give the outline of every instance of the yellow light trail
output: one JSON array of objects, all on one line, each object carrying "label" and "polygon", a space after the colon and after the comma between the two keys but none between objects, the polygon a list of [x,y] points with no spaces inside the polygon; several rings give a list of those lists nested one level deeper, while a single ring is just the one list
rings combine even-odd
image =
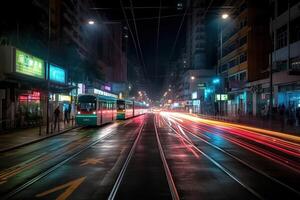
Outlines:
[{"label": "yellow light trail", "polygon": [[300,143],[300,137],[298,136],[288,134],[276,131],[273,131],[259,128],[243,125],[232,123],[216,121],[216,120],[205,119],[198,117],[192,116],[188,114],[173,112],[164,112],[166,111],[160,113],[162,114],[160,115],[171,116],[169,115],[188,120],[195,122],[199,122],[211,125],[215,125],[229,127],[240,128],[246,130],[254,131],[254,132],[277,137],[291,141],[295,142]]}]

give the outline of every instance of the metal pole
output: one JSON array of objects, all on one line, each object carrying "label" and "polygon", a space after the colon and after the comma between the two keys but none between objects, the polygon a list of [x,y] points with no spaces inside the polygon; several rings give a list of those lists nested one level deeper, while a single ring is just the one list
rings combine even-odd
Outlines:
[{"label": "metal pole", "polygon": [[288,0],[288,16],[287,31],[287,42],[288,52],[288,56],[287,61],[288,61],[287,65],[287,69],[290,70],[290,0]]},{"label": "metal pole", "polygon": [[49,71],[50,65],[49,67],[50,50],[51,33],[51,15],[50,0],[48,2],[48,18],[49,16],[48,25],[48,41],[47,58],[47,76],[46,74],[47,80],[47,87],[46,104],[46,134],[49,134],[49,75],[50,69]]},{"label": "metal pole", "polygon": [[275,49],[276,49],[274,40],[273,35],[273,21],[271,17],[270,22],[271,20],[270,27],[270,32],[271,44],[273,44],[273,51],[271,51],[270,58],[269,75],[270,94],[269,103],[269,118],[271,121],[272,117],[273,100],[273,55],[271,54],[275,53]]},{"label": "metal pole", "polygon": [[[223,52],[223,34],[222,23],[220,26],[220,66],[222,69],[222,64],[221,60],[222,62]],[[219,109],[219,115],[221,115],[221,102],[222,101],[218,101]],[[218,86],[219,92],[220,90]],[[221,98],[219,99],[221,100]]]}]

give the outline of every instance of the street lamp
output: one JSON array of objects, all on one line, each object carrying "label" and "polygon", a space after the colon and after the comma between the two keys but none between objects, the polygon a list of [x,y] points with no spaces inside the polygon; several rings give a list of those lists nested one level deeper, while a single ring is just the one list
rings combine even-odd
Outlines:
[{"label": "street lamp", "polygon": [[190,79],[193,80],[195,79],[195,76],[191,76]]},{"label": "street lamp", "polygon": [[93,20],[89,20],[88,23],[90,25],[94,25],[95,23],[95,21]]},{"label": "street lamp", "polygon": [[[220,23],[220,57],[219,66],[219,70],[221,70],[222,64],[221,60],[222,62],[223,52],[223,33],[222,26]],[[222,19],[225,20],[230,16],[226,13],[223,13],[221,16]]]},{"label": "street lamp", "polygon": [[219,84],[220,83],[220,79],[218,78],[214,78],[212,82],[214,83],[212,84]]},{"label": "street lamp", "polygon": [[223,13],[222,15],[222,19],[226,19],[230,16],[226,13]]}]

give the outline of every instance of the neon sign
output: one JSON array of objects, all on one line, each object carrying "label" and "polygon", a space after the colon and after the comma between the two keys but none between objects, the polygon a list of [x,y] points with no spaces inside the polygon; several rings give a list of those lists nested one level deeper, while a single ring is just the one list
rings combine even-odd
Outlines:
[{"label": "neon sign", "polygon": [[97,89],[93,89],[93,93],[96,94],[106,96],[117,98],[118,98],[118,96],[114,94],[110,93]]},{"label": "neon sign", "polygon": [[19,101],[40,101],[40,92],[36,91],[34,91],[30,94],[24,94],[19,96]]},{"label": "neon sign", "polygon": [[28,54],[19,50],[16,50],[16,72],[27,75],[32,76],[38,78],[44,79],[45,75],[45,66],[43,60]]},{"label": "neon sign", "polygon": [[49,76],[49,80],[61,83],[65,83],[65,77],[66,75],[65,70],[59,67],[55,66],[51,64],[50,63]]},{"label": "neon sign", "polygon": [[71,100],[71,96],[65,95],[58,95],[58,101],[62,102],[65,101],[70,102]]}]

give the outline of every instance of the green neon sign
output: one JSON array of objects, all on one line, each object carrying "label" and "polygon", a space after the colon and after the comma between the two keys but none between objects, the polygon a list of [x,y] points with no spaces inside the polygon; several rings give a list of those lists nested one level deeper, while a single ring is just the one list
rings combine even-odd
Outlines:
[{"label": "green neon sign", "polygon": [[52,82],[53,81],[61,83],[65,83],[65,70],[59,67],[55,66],[51,64],[50,63],[49,78]]},{"label": "green neon sign", "polygon": [[27,75],[32,76],[38,78],[44,79],[45,75],[45,68],[44,61],[38,58],[26,53],[19,50],[16,50],[16,72]]}]

